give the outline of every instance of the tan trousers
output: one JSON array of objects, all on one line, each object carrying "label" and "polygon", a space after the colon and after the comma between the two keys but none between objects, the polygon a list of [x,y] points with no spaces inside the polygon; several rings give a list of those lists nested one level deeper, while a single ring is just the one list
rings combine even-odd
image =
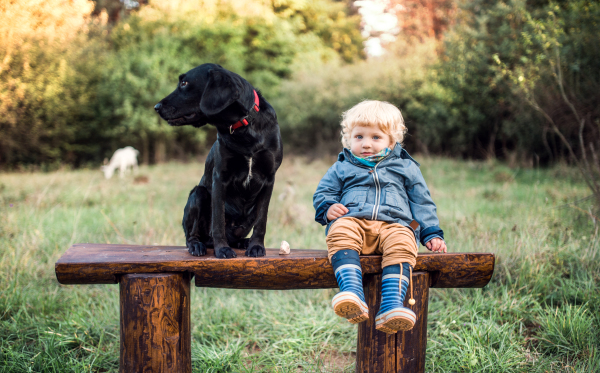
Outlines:
[{"label": "tan trousers", "polygon": [[326,239],[329,261],[336,252],[345,249],[351,249],[363,255],[379,254],[383,255],[382,263],[382,267],[408,262],[414,269],[418,249],[413,231],[409,228],[397,223],[389,223],[348,217],[336,220],[329,229]]}]

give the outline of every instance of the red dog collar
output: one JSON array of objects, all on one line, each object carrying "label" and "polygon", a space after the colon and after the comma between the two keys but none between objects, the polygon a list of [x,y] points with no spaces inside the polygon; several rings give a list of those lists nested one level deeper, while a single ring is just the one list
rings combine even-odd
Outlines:
[{"label": "red dog collar", "polygon": [[[239,121],[234,124],[230,126],[230,134],[231,134],[237,129],[243,126],[245,126],[249,125],[249,123],[246,116]],[[253,91],[254,95],[254,104],[253,109],[257,112],[259,112],[259,98],[257,93],[254,89]]]}]

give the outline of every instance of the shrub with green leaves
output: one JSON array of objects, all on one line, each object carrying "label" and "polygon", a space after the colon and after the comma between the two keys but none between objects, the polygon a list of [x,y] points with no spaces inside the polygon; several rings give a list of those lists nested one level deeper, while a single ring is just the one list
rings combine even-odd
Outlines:
[{"label": "shrub with green leaves", "polygon": [[[282,80],[291,76],[294,71],[305,70],[328,61],[352,61],[362,59],[362,41],[358,15],[352,15],[345,4],[327,0],[309,2],[281,1],[273,3],[252,1],[151,1],[114,24],[107,24],[105,12],[92,18],[93,3],[79,0],[72,9],[61,3],[48,2],[50,17],[35,11],[38,0],[22,3],[10,3],[0,9],[0,14],[13,21],[0,27],[0,61],[0,165],[65,162],[79,165],[109,157],[116,148],[131,145],[139,149],[144,162],[207,152],[205,140],[208,131],[189,128],[171,128],[155,114],[153,106],[175,88],[178,75],[202,63],[217,63],[245,77],[271,100]],[[29,33],[12,37],[19,21]],[[52,24],[47,34],[40,25]]]},{"label": "shrub with green leaves", "polygon": [[[541,53],[554,36],[549,34],[558,27],[563,31],[558,38],[560,47],[555,50],[563,62],[562,71],[567,94],[577,107],[590,115],[588,121],[596,123],[599,117],[600,58],[597,41],[600,25],[597,21],[600,10],[598,3],[583,0],[563,3],[527,2],[523,0],[497,1],[462,1],[456,26],[448,33],[436,72],[438,84],[445,88],[448,95],[442,106],[441,115],[433,116],[426,110],[422,111],[424,117],[431,117],[431,131],[422,133],[423,141],[442,149],[447,153],[473,157],[497,156],[507,158],[514,152],[522,158],[547,160],[570,159],[566,149],[546,120],[517,89],[520,82],[509,79],[497,64],[500,59],[508,70],[526,66],[535,66],[538,78],[534,88],[540,104],[561,127],[571,143],[578,143],[578,123],[574,123],[568,104],[562,99],[548,59],[553,57]],[[548,14],[552,14],[554,18],[550,21]]]},{"label": "shrub with green leaves", "polygon": [[284,141],[289,146],[299,149],[311,149],[316,158],[324,153],[341,149],[340,136],[341,113],[365,99],[388,101],[401,108],[408,130],[407,146],[412,149],[422,150],[419,141],[412,135],[428,124],[413,115],[415,103],[419,96],[431,65],[430,61],[435,61],[435,43],[431,41],[423,44],[415,44],[399,43],[397,52],[385,58],[368,60],[350,65],[328,64],[315,71],[306,71],[295,74],[293,78],[282,83],[279,88],[281,92],[272,103],[277,111]]},{"label": "shrub with green leaves", "polygon": [[73,119],[83,115],[89,99],[88,85],[94,74],[81,74],[76,61],[83,58],[89,50],[86,45],[88,32],[96,26],[91,19],[93,3],[83,0],[67,3],[56,0],[43,1],[35,0],[4,2],[0,6],[0,53],[0,164],[47,163],[72,157],[76,148],[77,129],[73,125]]}]

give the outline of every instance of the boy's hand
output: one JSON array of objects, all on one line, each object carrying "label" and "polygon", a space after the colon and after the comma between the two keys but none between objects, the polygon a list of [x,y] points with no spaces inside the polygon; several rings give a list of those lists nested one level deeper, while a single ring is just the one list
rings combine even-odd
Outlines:
[{"label": "boy's hand", "polygon": [[447,248],[445,242],[441,239],[436,237],[432,239],[425,244],[427,248],[428,249],[434,252],[445,253],[447,252]]},{"label": "boy's hand", "polygon": [[348,213],[349,210],[342,204],[338,203],[331,205],[327,212],[326,216],[329,221],[336,219]]}]

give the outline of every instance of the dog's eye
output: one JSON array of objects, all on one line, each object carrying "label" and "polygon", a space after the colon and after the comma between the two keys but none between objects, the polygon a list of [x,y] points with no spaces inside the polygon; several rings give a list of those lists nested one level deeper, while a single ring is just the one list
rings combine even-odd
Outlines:
[{"label": "dog's eye", "polygon": [[180,87],[184,87],[188,85],[188,82],[184,81],[183,80],[180,84]]}]

